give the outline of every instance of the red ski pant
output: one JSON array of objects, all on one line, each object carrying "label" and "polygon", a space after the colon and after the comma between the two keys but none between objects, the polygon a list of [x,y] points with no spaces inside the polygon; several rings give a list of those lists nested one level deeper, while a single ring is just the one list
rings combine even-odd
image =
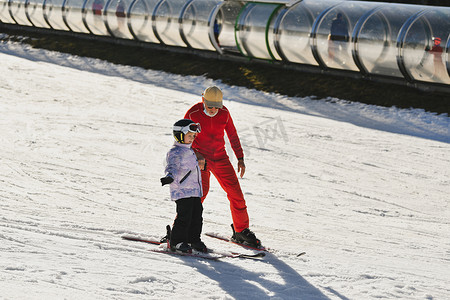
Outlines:
[{"label": "red ski pant", "polygon": [[246,205],[244,197],[235,171],[228,158],[214,161],[207,160],[206,170],[202,170],[202,179],[203,197],[201,198],[202,204],[208,194],[210,183],[210,175],[212,172],[221,186],[226,193],[230,203],[230,208],[234,227],[237,232],[239,232],[249,227],[249,219]]}]

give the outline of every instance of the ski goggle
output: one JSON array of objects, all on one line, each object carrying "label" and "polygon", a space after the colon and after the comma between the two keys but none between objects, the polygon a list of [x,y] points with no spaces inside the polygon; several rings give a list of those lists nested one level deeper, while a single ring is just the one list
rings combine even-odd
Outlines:
[{"label": "ski goggle", "polygon": [[180,131],[184,134],[188,133],[189,132],[199,133],[201,132],[201,128],[200,123],[192,123],[188,125],[183,127],[181,126],[174,126],[173,129],[175,131]]}]

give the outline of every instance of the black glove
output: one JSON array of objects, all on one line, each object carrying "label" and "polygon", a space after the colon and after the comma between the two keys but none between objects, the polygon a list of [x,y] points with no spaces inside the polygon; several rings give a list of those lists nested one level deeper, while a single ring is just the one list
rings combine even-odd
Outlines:
[{"label": "black glove", "polygon": [[164,185],[172,183],[175,180],[172,177],[168,176],[160,178],[160,180],[162,184],[163,187]]}]

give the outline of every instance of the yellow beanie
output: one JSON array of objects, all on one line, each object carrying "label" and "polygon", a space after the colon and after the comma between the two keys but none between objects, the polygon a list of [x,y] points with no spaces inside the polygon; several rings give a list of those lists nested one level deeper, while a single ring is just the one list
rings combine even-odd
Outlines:
[{"label": "yellow beanie", "polygon": [[223,98],[223,94],[221,90],[217,87],[215,86],[211,86],[207,88],[206,88],[202,95],[206,106],[211,107],[222,108],[223,106],[222,102]]}]

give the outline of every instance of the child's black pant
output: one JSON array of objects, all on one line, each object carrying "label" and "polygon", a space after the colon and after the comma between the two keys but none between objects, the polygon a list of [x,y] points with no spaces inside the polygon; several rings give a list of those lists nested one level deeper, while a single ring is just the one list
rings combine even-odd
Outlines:
[{"label": "child's black pant", "polygon": [[188,198],[183,198],[175,201],[176,203],[176,207],[177,215],[173,226],[170,240],[170,244],[174,246],[181,242],[193,243],[201,240],[200,237],[202,229],[203,218],[202,217],[203,208],[202,203],[200,197],[192,197]]}]

